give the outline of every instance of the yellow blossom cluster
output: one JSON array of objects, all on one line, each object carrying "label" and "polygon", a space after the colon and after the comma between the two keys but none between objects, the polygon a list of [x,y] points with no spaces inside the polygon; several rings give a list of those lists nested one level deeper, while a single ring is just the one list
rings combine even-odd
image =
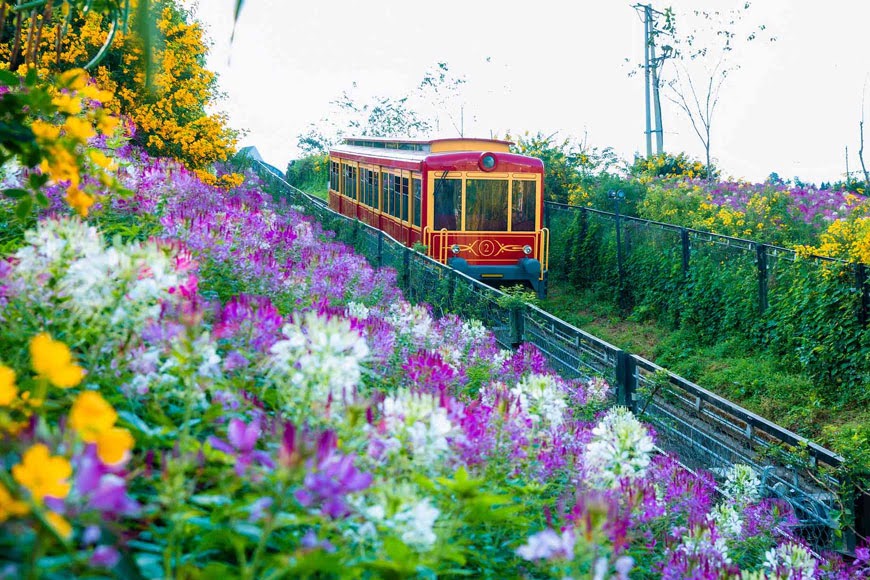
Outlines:
[{"label": "yellow blossom cluster", "polygon": [[[126,27],[115,35],[108,55],[93,72],[95,82],[111,96],[103,102],[108,110],[128,116],[138,128],[137,138],[153,155],[174,157],[190,168],[206,168],[214,163],[228,159],[235,151],[237,132],[229,128],[226,115],[206,112],[218,98],[216,75],[204,67],[208,48],[201,26],[193,20],[177,0],[153,0],[150,6],[156,17],[156,26],[163,40],[153,53],[154,74],[150,86],[146,83],[146,59],[141,42],[132,32],[136,27],[136,22],[128,22]],[[41,70],[57,70],[82,65],[95,55],[107,40],[109,27],[108,19],[97,11],[90,11],[86,15],[76,14],[71,25],[62,37],[60,53],[53,50],[59,22],[44,35],[37,65]],[[138,0],[131,0],[131,18],[135,17]],[[8,44],[0,47],[0,58],[9,52]]]},{"label": "yellow blossom cluster", "polygon": [[42,405],[42,397],[33,397],[29,391],[21,393],[16,383],[16,375],[14,370],[7,366],[0,364],[0,434],[16,435],[26,428],[33,411]]},{"label": "yellow blossom cluster", "polygon": [[78,396],[73,405],[70,414],[70,426],[78,433],[82,440],[88,443],[95,443],[97,447],[97,453],[101,461],[107,465],[115,465],[124,460],[134,445],[134,439],[128,430],[114,425],[118,417],[113,407],[96,391],[84,391]]},{"label": "yellow blossom cluster", "polygon": [[[61,538],[69,539],[72,535],[72,525],[60,514],[48,509],[47,498],[62,500],[70,494],[73,465],[69,459],[75,451],[75,446],[61,446],[65,454],[54,454],[46,443],[38,442],[31,445],[22,453],[20,461],[11,467],[11,479],[17,486],[0,483],[0,524],[11,518],[25,516],[34,510],[39,512],[43,521]],[[76,396],[69,411],[68,424],[79,443],[95,445],[98,457],[104,465],[115,466],[126,460],[135,443],[132,435],[127,429],[116,426],[118,415],[114,408],[96,391],[84,390]],[[30,342],[31,365],[36,373],[32,388],[45,390],[47,383],[65,389],[80,384],[84,375],[83,369],[73,362],[70,348],[62,342],[52,339],[48,333],[39,333]],[[0,363],[0,429],[5,413],[28,401],[35,401],[28,390],[22,391],[16,383],[16,372],[11,368]],[[57,399],[51,407],[54,411],[63,399]]]},{"label": "yellow blossom cluster", "polygon": [[693,179],[710,177],[710,171],[705,164],[700,161],[690,159],[683,152],[676,155],[662,153],[645,158],[639,158],[629,170],[641,183],[647,183],[658,177],[673,177]]},{"label": "yellow blossom cluster", "polygon": [[78,385],[84,377],[84,369],[73,362],[71,353],[67,345],[62,342],[53,340],[48,333],[41,333],[31,340],[30,351],[33,369],[37,372],[37,378],[46,378],[52,385],[62,388],[68,388]]},{"label": "yellow blossom cluster", "polygon": [[194,172],[199,180],[206,184],[220,187],[228,191],[241,185],[245,180],[244,175],[237,173],[232,173],[224,174],[218,177],[206,170],[196,169]]},{"label": "yellow blossom cluster", "polygon": [[852,262],[864,263],[870,265],[870,217],[854,217],[849,219],[839,219],[831,222],[827,229],[820,237],[820,243],[817,247],[807,246],[802,246],[797,249],[803,254],[812,254],[836,258]]},{"label": "yellow blossom cluster", "polygon": [[82,186],[82,175],[86,173],[95,174],[104,185],[111,186],[114,182],[114,166],[103,153],[88,147],[88,141],[99,132],[108,137],[113,136],[119,121],[104,108],[94,105],[110,100],[113,96],[90,82],[87,73],[80,69],[74,69],[59,75],[52,96],[52,103],[59,114],[49,119],[34,119],[30,127],[36,141],[44,153],[40,168],[54,183],[64,184],[66,188],[66,200],[80,215],[85,216],[95,201],[94,192]]}]

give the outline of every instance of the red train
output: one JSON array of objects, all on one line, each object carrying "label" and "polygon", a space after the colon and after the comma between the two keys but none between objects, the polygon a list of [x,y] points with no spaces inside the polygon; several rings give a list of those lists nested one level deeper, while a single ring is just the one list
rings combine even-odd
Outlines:
[{"label": "red train", "polygon": [[546,291],[549,244],[549,231],[543,227],[543,163],[539,159],[510,153],[508,141],[477,139],[404,140],[360,137],[345,139],[344,143],[330,150],[329,205],[335,210],[376,227],[409,246],[419,243],[425,245],[429,256],[480,280],[527,281],[542,297]]}]

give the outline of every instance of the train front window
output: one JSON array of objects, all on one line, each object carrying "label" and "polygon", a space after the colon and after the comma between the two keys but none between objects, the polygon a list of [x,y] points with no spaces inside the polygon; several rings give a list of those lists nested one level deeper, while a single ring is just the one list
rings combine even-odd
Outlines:
[{"label": "train front window", "polygon": [[462,204],[462,180],[458,179],[436,178],[434,189],[434,229],[437,230],[445,229],[450,230],[457,230],[461,224]]},{"label": "train front window", "polygon": [[511,227],[512,231],[535,231],[536,186],[536,182],[526,180],[520,181],[515,179],[512,184],[512,200],[513,204],[512,213],[512,222]]},{"label": "train front window", "polygon": [[507,231],[508,221],[508,181],[493,179],[467,179],[466,184],[466,222],[465,229],[469,231]]}]

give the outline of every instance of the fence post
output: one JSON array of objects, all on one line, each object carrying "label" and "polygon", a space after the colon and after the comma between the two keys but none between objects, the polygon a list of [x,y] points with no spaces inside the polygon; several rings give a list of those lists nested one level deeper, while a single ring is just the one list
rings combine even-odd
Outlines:
[{"label": "fence post", "polygon": [[687,277],[689,273],[690,251],[690,242],[687,228],[680,228],[680,235],[682,250],[682,266],[683,274]]},{"label": "fence post", "polygon": [[379,268],[383,267],[383,237],[384,235],[382,230],[378,230],[378,235],[377,258],[377,264]]},{"label": "fence post", "polygon": [[868,325],[868,310],[870,310],[870,285],[868,285],[867,265],[860,263],[855,263],[855,280],[856,288],[859,294],[858,307],[858,318],[860,325],[865,329]]},{"label": "fence post", "polygon": [[759,311],[762,313],[766,311],[768,304],[768,271],[767,250],[768,246],[765,244],[756,244],[756,252],[758,276]]},{"label": "fence post", "polygon": [[616,362],[617,400],[618,404],[625,406],[633,412],[636,411],[635,407],[634,394],[636,390],[636,378],[635,374],[636,364],[631,354],[623,350],[619,349],[616,353]]},{"label": "fence post", "polygon": [[510,309],[510,338],[512,348],[517,349],[522,344],[524,335],[524,306],[517,306]]},{"label": "fence post", "polygon": [[404,247],[403,266],[402,280],[404,285],[404,290],[410,293],[410,284],[411,280],[410,271],[410,265],[411,251],[409,247]]},{"label": "fence post", "polygon": [[545,201],[543,205],[544,205],[543,212],[543,222],[545,228],[550,229],[550,214],[551,210],[548,208],[550,207],[549,202]]}]

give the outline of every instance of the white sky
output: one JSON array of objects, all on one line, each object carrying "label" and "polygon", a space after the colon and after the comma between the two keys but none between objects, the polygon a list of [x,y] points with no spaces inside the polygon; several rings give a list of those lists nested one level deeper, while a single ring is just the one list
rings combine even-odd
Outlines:
[{"label": "white sky", "polygon": [[[334,110],[329,104],[357,81],[360,95],[408,96],[417,88],[425,70],[441,60],[466,78],[465,136],[501,135],[526,131],[586,139],[589,146],[612,147],[625,160],[645,151],[642,74],[629,78],[626,57],[640,63],[643,56],[643,24],[627,0],[439,0],[433,3],[410,0],[246,0],[233,44],[229,46],[234,0],[199,0],[197,14],[214,42],[208,66],[219,74],[221,90],[228,96],[219,107],[229,113],[232,126],[250,131],[239,145],[255,145],[267,161],[283,169],[297,154],[297,136]],[[777,42],[757,40],[731,56],[741,67],[726,80],[712,126],[712,156],[725,175],[762,181],[770,172],[816,182],[842,179],[845,171],[845,146],[849,146],[849,170],[858,170],[859,130],[863,88],[870,70],[865,30],[870,20],[870,2],[854,0],[754,0],[745,22],[765,24]],[[662,98],[666,150],[703,158],[703,147],[677,106]],[[689,8],[730,8],[743,4],[742,0],[676,0],[652,3],[656,9],[672,5],[678,15]],[[870,165],[870,117],[868,113],[868,161]]]}]

